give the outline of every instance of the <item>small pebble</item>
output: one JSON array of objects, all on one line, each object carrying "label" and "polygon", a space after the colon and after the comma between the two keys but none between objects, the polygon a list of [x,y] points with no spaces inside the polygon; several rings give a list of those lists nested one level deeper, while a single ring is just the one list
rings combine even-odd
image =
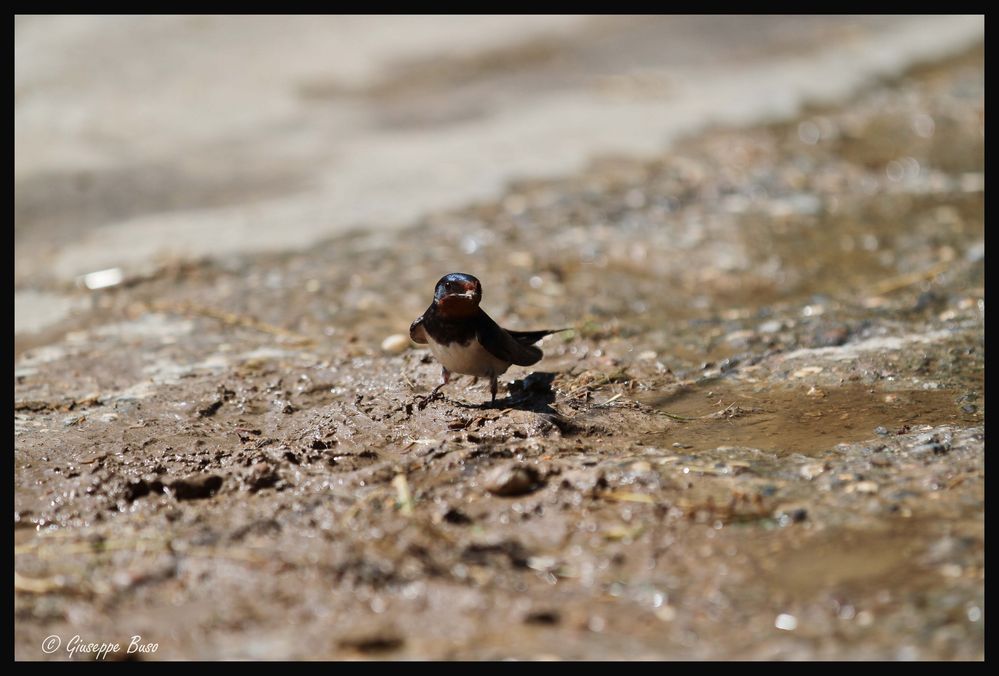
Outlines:
[{"label": "small pebble", "polygon": [[807,518],[807,511],[802,508],[780,513],[777,517],[777,523],[782,527],[786,527],[795,523],[799,523],[805,521]]},{"label": "small pebble", "polygon": [[486,488],[489,492],[499,496],[514,496],[527,494],[539,487],[539,476],[537,470],[530,466],[515,464],[501,466],[489,474],[485,483]]},{"label": "small pebble", "polygon": [[657,618],[664,622],[672,622],[676,617],[677,613],[674,607],[666,605],[655,610],[654,612]]},{"label": "small pebble", "polygon": [[872,481],[861,481],[852,486],[854,492],[868,494],[877,493],[879,489],[878,485]]},{"label": "small pebble", "polygon": [[794,616],[786,613],[782,613],[775,618],[774,626],[778,629],[786,631],[792,631],[797,628],[798,622]]},{"label": "small pebble", "polygon": [[262,489],[274,486],[280,479],[280,477],[273,467],[266,462],[258,462],[251,467],[244,477],[244,482],[247,489],[251,492],[256,492]]},{"label": "small pebble", "polygon": [[801,467],[800,473],[806,480],[811,480],[825,472],[827,468],[823,463],[811,463]]},{"label": "small pebble", "polygon": [[410,344],[410,338],[402,334],[394,334],[385,338],[381,344],[381,348],[384,352],[392,354],[400,354],[406,350]]},{"label": "small pebble", "polygon": [[941,455],[946,454],[948,450],[946,446],[938,442],[931,442],[915,446],[909,453],[913,456],[936,455]]}]

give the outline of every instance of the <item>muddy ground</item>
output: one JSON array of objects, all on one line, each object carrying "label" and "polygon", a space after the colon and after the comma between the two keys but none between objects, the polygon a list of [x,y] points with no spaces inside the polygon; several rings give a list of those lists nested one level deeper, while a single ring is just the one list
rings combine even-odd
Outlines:
[{"label": "muddy ground", "polygon": [[[40,336],[17,340],[15,364],[15,658],[83,659],[94,655],[40,650],[47,635],[127,645],[134,634],[159,648],[138,658],[581,658],[982,659],[984,655],[984,64],[981,50],[872,88],[842,107],[812,111],[791,123],[744,130],[717,129],[686,140],[652,164],[607,157],[577,177],[512,185],[504,199],[434,216],[402,232],[350,234],[297,254],[249,256],[163,266],[157,274],[79,296],[91,309]],[[488,383],[457,379],[425,410],[414,404],[435,385],[439,368],[423,348],[381,346],[427,307],[438,276],[458,269],[482,279],[486,311],[510,328],[575,327],[542,343],[546,356],[534,369],[512,369],[496,406],[488,406]]]}]

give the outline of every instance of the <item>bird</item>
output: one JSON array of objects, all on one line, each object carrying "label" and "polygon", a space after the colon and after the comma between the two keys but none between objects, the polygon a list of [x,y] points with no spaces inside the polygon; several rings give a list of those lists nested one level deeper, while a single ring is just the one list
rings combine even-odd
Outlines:
[{"label": "bird", "polygon": [[544,352],[534,344],[548,335],[569,329],[518,331],[501,328],[481,307],[482,287],[478,278],[466,273],[451,273],[442,277],[436,284],[433,302],[426,311],[410,325],[410,337],[415,343],[426,344],[441,365],[441,380],[429,396],[421,402],[420,408],[425,407],[449,381],[452,374],[462,374],[490,378],[491,404],[495,403],[499,376],[506,372],[511,365],[530,366],[541,360]]}]

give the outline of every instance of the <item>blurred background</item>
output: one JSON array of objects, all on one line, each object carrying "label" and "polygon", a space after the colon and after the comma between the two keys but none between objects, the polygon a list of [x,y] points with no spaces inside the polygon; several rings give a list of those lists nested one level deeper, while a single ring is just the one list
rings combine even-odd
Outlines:
[{"label": "blurred background", "polygon": [[21,16],[15,19],[15,333],[43,330],[80,306],[65,285],[96,271],[119,267],[122,275],[147,274],[165,261],[300,249],[352,229],[389,230],[411,225],[429,213],[499,196],[510,181],[567,175],[600,156],[656,157],[675,139],[711,125],[745,124],[790,117],[806,103],[835,102],[873,78],[894,75],[915,64],[959,51],[983,36],[981,17],[654,16],[650,17],[504,16],[147,17]]}]

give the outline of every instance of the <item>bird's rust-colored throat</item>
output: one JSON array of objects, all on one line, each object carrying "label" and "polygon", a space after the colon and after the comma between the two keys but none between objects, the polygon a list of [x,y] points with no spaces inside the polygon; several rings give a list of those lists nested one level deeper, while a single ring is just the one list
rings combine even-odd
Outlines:
[{"label": "bird's rust-colored throat", "polygon": [[478,309],[478,304],[474,299],[462,294],[456,294],[443,297],[437,301],[437,311],[439,315],[447,319],[462,319],[469,318],[475,315]]}]

